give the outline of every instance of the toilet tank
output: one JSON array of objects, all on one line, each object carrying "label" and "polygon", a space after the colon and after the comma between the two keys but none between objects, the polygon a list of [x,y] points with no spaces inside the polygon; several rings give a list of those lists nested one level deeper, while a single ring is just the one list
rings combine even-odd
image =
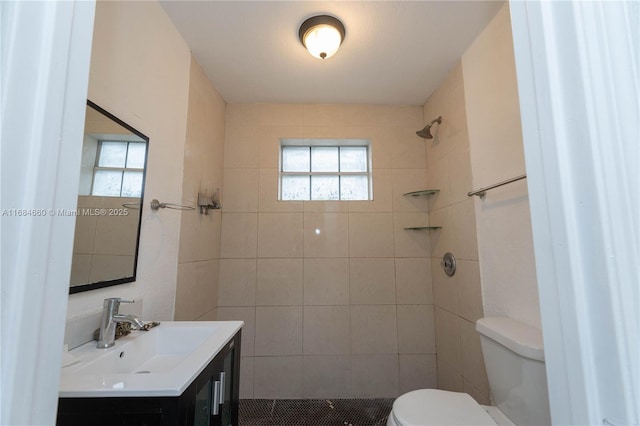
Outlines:
[{"label": "toilet tank", "polygon": [[483,356],[494,404],[518,426],[534,425],[551,425],[542,336],[541,331],[535,328],[505,317],[489,317],[480,319],[476,322],[476,330],[480,333]]}]

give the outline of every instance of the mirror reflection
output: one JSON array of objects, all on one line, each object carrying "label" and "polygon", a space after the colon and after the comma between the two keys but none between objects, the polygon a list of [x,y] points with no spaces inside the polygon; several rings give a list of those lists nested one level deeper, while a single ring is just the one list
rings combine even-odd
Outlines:
[{"label": "mirror reflection", "polygon": [[141,133],[88,100],[86,114],[76,220],[70,287],[70,293],[74,293],[135,281],[140,229],[140,224],[148,143],[148,138]]}]

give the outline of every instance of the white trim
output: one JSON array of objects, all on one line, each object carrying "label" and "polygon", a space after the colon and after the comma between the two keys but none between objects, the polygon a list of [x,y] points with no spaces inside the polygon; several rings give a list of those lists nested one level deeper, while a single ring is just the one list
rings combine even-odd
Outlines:
[{"label": "white trim", "polygon": [[552,419],[554,424],[599,424],[630,425],[639,423],[639,323],[639,232],[640,210],[638,206],[639,174],[639,53],[638,24],[640,5],[635,2],[530,2],[511,2],[511,14],[528,180]]},{"label": "white trim", "polygon": [[43,216],[6,216],[2,218],[2,384],[0,425],[55,424],[59,377],[68,292],[75,218],[49,214],[59,209],[72,209],[76,208],[95,3],[91,1],[66,1],[62,2],[0,2],[2,25],[2,209],[37,209],[48,213]]}]

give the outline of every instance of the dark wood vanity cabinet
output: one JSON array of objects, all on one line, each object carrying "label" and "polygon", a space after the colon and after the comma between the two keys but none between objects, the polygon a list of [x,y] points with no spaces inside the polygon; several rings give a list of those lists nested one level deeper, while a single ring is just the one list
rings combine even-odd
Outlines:
[{"label": "dark wood vanity cabinet", "polygon": [[238,418],[240,359],[241,331],[238,331],[234,336],[179,397],[119,397],[89,398],[59,398],[57,420],[57,425],[62,426],[184,426],[238,426]]}]

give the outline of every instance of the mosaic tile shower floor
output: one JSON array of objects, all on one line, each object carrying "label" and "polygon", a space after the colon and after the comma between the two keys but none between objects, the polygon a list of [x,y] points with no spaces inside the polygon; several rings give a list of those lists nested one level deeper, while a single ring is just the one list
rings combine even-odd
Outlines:
[{"label": "mosaic tile shower floor", "polygon": [[242,399],[239,405],[239,426],[363,426],[367,425],[378,426],[385,426],[393,403],[394,399],[338,399],[326,400],[322,399],[290,400],[255,399]]}]

